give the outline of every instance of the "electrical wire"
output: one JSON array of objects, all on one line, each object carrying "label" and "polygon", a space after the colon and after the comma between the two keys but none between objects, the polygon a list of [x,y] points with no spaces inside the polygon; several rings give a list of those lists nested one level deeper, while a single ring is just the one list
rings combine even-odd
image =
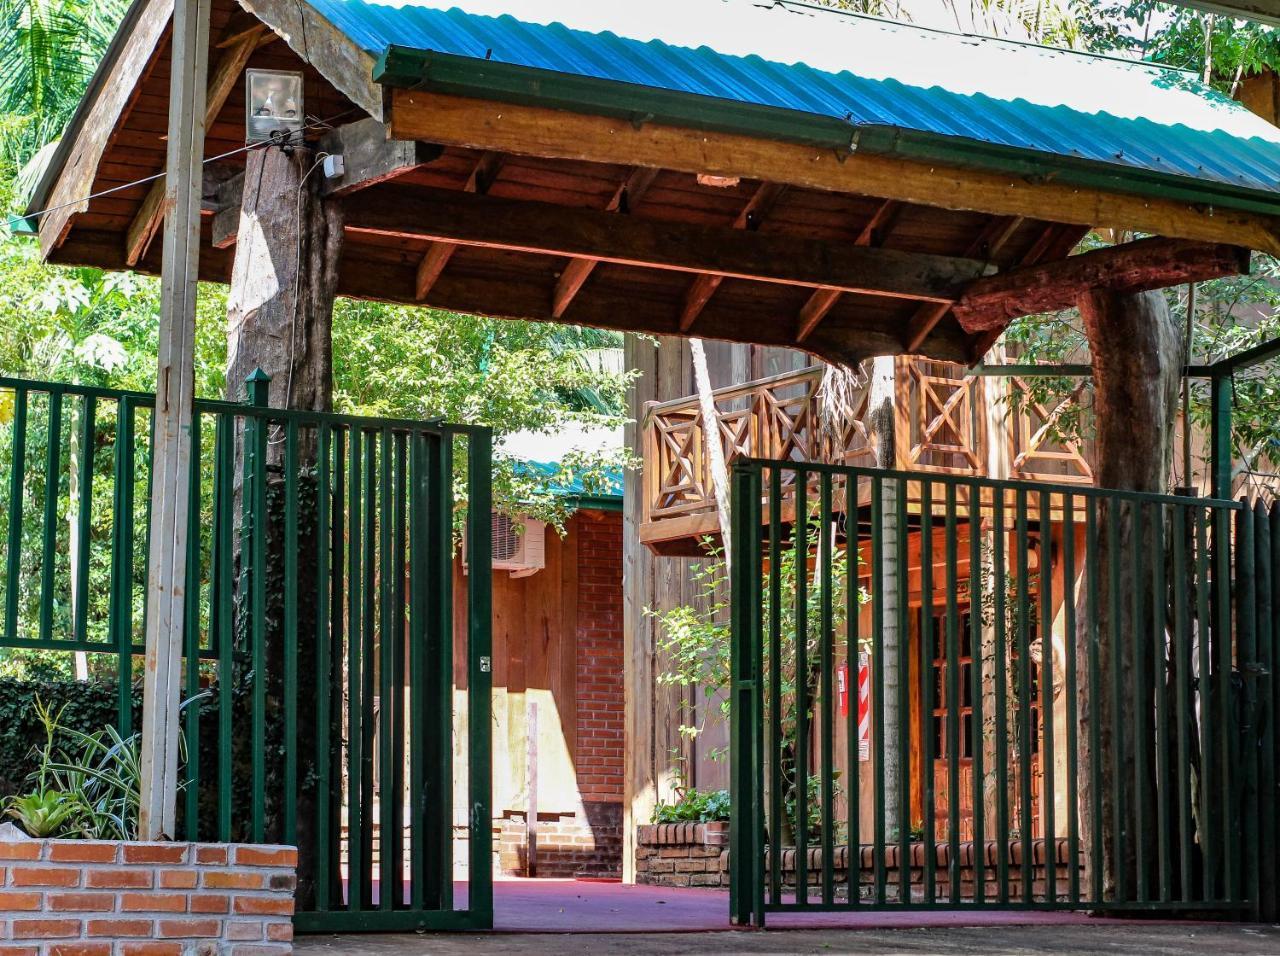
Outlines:
[{"label": "electrical wire", "polygon": [[[202,161],[202,166],[257,149],[273,146],[305,146],[305,138],[295,143],[291,141],[293,137],[314,130],[331,129],[334,122],[360,110],[357,106],[326,119],[313,118],[299,130],[289,132],[287,136],[257,143],[248,144],[207,158]],[[22,215],[5,217],[8,229],[26,221],[37,220],[54,211],[91,202],[95,199],[104,197],[164,178],[167,173],[162,171],[127,183],[107,188],[78,199],[72,200]]]}]

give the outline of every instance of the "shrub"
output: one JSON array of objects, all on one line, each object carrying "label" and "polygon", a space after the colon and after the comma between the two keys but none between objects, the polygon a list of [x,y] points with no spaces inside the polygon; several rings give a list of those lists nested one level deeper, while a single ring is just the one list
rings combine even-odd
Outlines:
[{"label": "shrub", "polygon": [[722,822],[730,820],[730,798],[727,790],[714,790],[702,791],[695,788],[691,788],[682,792],[678,800],[673,803],[660,802],[655,809],[653,816],[653,823],[710,822]]}]

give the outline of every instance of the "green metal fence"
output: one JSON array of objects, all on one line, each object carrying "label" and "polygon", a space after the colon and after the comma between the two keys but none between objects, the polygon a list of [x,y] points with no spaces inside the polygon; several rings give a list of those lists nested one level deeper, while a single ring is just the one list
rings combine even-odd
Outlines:
[{"label": "green metal fence", "polygon": [[1229,502],[955,476],[755,460],[734,465],[732,530],[731,907],[735,922],[763,924],[767,911],[968,907],[1197,911],[1276,918],[1277,902],[1277,626],[1271,597],[1280,586],[1280,510]]},{"label": "green metal fence", "polygon": [[[247,382],[248,402],[197,401],[192,437],[198,466],[192,470],[184,673],[183,768],[179,836],[194,840],[283,842],[300,846],[298,930],[484,928],[492,923],[490,792],[490,579],[491,435],[484,428],[267,409],[267,378],[259,373]],[[133,685],[143,651],[153,395],[0,378],[0,545],[4,546],[0,646],[111,656],[119,679],[119,729],[131,733]],[[466,898],[454,899],[454,797],[468,808]],[[464,607],[454,608],[453,547],[457,531],[465,535],[469,558]],[[464,527],[456,530],[453,486],[464,462],[469,505]],[[454,766],[454,752],[468,754],[466,767]]]}]

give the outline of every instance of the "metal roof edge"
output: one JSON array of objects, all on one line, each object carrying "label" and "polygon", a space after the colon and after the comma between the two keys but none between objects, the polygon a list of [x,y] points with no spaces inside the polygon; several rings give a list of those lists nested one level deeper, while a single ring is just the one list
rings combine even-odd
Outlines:
[{"label": "metal roof edge", "polygon": [[931,132],[888,126],[858,125],[826,116],[525,66],[391,44],[377,58],[373,76],[383,86],[420,89],[626,119],[639,126],[649,122],[757,137],[852,152],[859,151],[1077,186],[1280,216],[1280,194],[1218,182]]},{"label": "metal roof edge", "polygon": [[93,74],[75,110],[60,134],[60,139],[48,164],[33,189],[23,217],[39,213],[43,208],[53,187],[63,170],[70,150],[107,77],[113,68],[135,27],[147,0],[132,0],[104,54]]}]

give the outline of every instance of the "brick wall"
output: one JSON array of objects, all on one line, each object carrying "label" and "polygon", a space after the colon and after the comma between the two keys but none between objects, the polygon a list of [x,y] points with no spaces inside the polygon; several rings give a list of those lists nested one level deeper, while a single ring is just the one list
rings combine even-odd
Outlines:
[{"label": "brick wall", "polygon": [[128,843],[58,840],[0,842],[0,956],[214,956],[262,956],[291,953],[296,855],[293,847],[171,843]]},{"label": "brick wall", "polygon": [[582,800],[621,802],[623,778],[624,691],[622,645],[622,515],[615,512],[597,512],[578,521],[579,546],[577,631],[577,773]]},{"label": "brick wall", "polygon": [[[590,802],[584,808],[585,817],[577,814],[539,814],[537,850],[537,876],[541,878],[619,878],[621,871],[622,834],[622,806],[616,802]],[[514,811],[506,814],[495,828],[495,845],[497,849],[499,869],[503,874],[528,876],[525,814]]]},{"label": "brick wall", "polygon": [[678,887],[717,887],[729,885],[728,859],[728,823],[686,823],[646,825],[637,828],[636,879],[641,884]]}]

